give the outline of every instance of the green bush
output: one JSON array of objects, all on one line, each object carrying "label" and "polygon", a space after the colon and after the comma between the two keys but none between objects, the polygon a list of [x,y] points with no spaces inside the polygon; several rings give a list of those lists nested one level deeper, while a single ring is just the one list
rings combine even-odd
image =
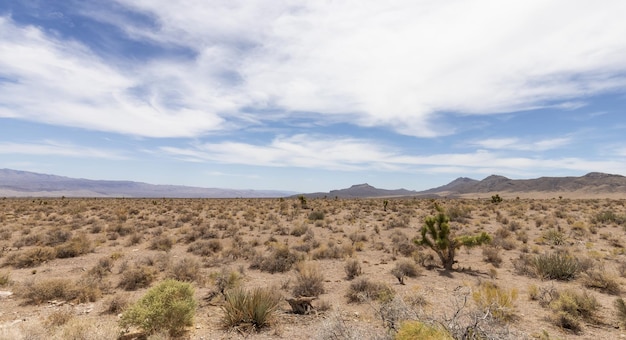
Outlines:
[{"label": "green bush", "polygon": [[186,326],[192,326],[197,304],[194,298],[194,290],[190,284],[168,279],[151,288],[143,297],[124,312],[120,320],[120,326],[124,328],[131,326],[136,326],[142,329],[146,334],[152,334],[161,331],[166,331],[172,336],[182,334]]},{"label": "green bush", "polygon": [[246,328],[257,331],[263,328],[271,325],[272,318],[277,310],[282,298],[275,290],[258,288],[251,291],[247,291],[241,288],[237,288],[225,293],[225,305],[222,307],[224,314],[222,321],[224,327],[229,328],[237,327],[240,328]]}]

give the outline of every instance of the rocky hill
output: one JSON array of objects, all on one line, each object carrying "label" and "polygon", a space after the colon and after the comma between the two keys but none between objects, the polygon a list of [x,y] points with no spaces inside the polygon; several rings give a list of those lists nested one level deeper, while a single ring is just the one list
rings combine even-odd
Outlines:
[{"label": "rocky hill", "polygon": [[423,194],[454,195],[461,194],[486,193],[498,192],[517,193],[539,192],[548,193],[559,193],[575,192],[583,194],[605,194],[622,193],[626,194],[626,177],[618,175],[594,172],[578,177],[542,177],[535,179],[524,179],[518,180],[510,179],[502,176],[492,175],[480,181],[466,178],[459,178],[446,185],[428,190],[419,193]]}]

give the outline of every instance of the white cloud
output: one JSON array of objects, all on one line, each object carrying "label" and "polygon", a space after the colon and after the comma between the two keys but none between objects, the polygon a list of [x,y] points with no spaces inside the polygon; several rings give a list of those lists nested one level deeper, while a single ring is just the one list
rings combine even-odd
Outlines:
[{"label": "white cloud", "polygon": [[[443,128],[436,123],[438,113],[489,114],[541,107],[568,109],[582,105],[585,96],[626,88],[626,68],[625,1],[615,0],[602,3],[536,0],[515,2],[483,1],[318,1],[298,2],[287,0],[267,1],[217,0],[210,1],[116,0],[119,5],[155,18],[155,25],[138,25],[115,10],[83,9],[82,13],[117,26],[134,39],[170,46],[183,46],[197,53],[193,59],[128,60],[114,65],[79,44],[51,36],[34,27],[20,27],[7,18],[0,18],[0,76],[16,81],[0,84],[0,116],[150,137],[192,137],[218,130],[275,119],[279,116],[254,113],[254,109],[277,108],[292,116],[309,116],[303,112],[323,113],[327,119],[369,126],[388,126],[403,134],[430,137],[454,133],[454,122]],[[241,114],[242,108],[253,108],[252,113]]]},{"label": "white cloud", "polygon": [[164,153],[181,160],[212,163],[250,165],[272,167],[296,167],[329,170],[356,171],[398,171],[408,173],[416,173],[428,172],[432,173],[499,174],[531,177],[543,175],[547,172],[560,171],[574,171],[581,172],[594,171],[618,173],[623,172],[624,165],[623,161],[612,159],[600,161],[572,157],[568,158],[545,158],[521,156],[513,157],[497,152],[483,150],[467,153],[450,153],[427,155],[404,155],[401,150],[378,143],[373,140],[363,140],[348,138],[333,139],[333,137],[316,135],[297,135],[289,137],[279,137],[264,145],[230,142],[198,144],[187,148],[169,147],[160,147],[159,154]]},{"label": "white cloud", "polygon": [[316,111],[364,125],[388,125],[402,133],[423,136],[441,135],[450,132],[438,130],[430,121],[437,112],[450,111],[468,114],[483,114],[541,107],[560,107],[566,109],[583,105],[576,97],[625,87],[625,77],[614,76],[626,70],[626,41],[621,34],[626,28],[622,15],[626,9],[626,3],[619,1],[604,2],[602,7],[592,3],[564,1],[495,2],[491,1],[462,2],[404,1],[311,1],[307,2],[275,1],[270,4],[246,1],[192,1],[187,2],[118,0],[122,4],[156,16],[161,27],[158,34],[127,25],[127,30],[133,34],[157,40],[184,44],[202,53],[216,47],[238,54],[236,61],[224,66],[225,70],[237,73],[244,82],[234,90],[246,93],[253,106],[275,105],[289,111]]},{"label": "white cloud", "polygon": [[82,158],[92,158],[118,160],[128,159],[128,157],[119,151],[100,148],[96,148],[77,145],[70,143],[62,142],[51,140],[45,140],[40,142],[28,143],[0,142],[0,154],[15,154],[30,155],[53,156],[58,156]]},{"label": "white cloud", "polygon": [[[168,78],[175,65],[155,65],[161,69],[157,76],[149,76],[138,71],[117,69],[109,65],[78,43],[59,40],[46,35],[34,27],[20,27],[7,18],[0,17],[0,76],[6,81],[0,82],[0,117],[15,117],[39,122],[152,137],[191,136],[218,128],[222,120],[211,111],[200,109],[225,107],[218,104],[210,106],[206,102],[195,102],[181,95],[180,103],[165,100],[165,96],[175,97],[178,93],[173,89],[177,84],[176,79]],[[133,95],[137,88],[146,93],[144,97]]]},{"label": "white cloud", "polygon": [[564,137],[566,138],[555,138],[533,141],[529,141],[518,138],[494,138],[477,141],[470,144],[492,150],[512,150],[535,151],[544,151],[558,148],[569,144],[572,142],[571,138]]}]

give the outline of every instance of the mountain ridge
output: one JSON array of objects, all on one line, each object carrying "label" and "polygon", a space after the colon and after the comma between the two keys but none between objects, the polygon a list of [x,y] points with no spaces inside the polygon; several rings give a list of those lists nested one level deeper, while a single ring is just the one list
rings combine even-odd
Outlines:
[{"label": "mountain ridge", "polygon": [[285,197],[296,193],[291,191],[265,190],[245,190],[169,185],[159,185],[130,181],[94,180],[61,176],[9,169],[0,169],[0,196],[17,197],[120,197],[152,198],[159,197],[184,198],[232,198],[243,197],[248,198]]}]

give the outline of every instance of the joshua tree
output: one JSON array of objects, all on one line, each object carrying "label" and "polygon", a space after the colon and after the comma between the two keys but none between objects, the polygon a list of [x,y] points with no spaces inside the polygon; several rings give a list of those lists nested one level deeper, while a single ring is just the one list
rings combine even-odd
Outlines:
[{"label": "joshua tree", "polygon": [[387,211],[387,207],[389,202],[388,200],[384,200],[383,203],[384,212],[385,211]]},{"label": "joshua tree", "polygon": [[491,202],[496,204],[501,202],[504,200],[498,195],[500,194],[496,194],[491,197]]},{"label": "joshua tree", "polygon": [[299,195],[298,198],[300,200],[301,206],[304,210],[305,209],[307,208],[307,200],[305,196],[303,195]]},{"label": "joshua tree", "polygon": [[421,230],[421,238],[414,241],[417,245],[425,245],[432,249],[439,257],[445,270],[451,270],[455,260],[456,250],[462,246],[469,247],[478,246],[491,241],[491,236],[484,232],[477,235],[471,236],[466,235],[455,237],[451,234],[448,217],[440,206],[436,205],[437,212],[437,216],[430,216],[425,219],[425,223]]}]

